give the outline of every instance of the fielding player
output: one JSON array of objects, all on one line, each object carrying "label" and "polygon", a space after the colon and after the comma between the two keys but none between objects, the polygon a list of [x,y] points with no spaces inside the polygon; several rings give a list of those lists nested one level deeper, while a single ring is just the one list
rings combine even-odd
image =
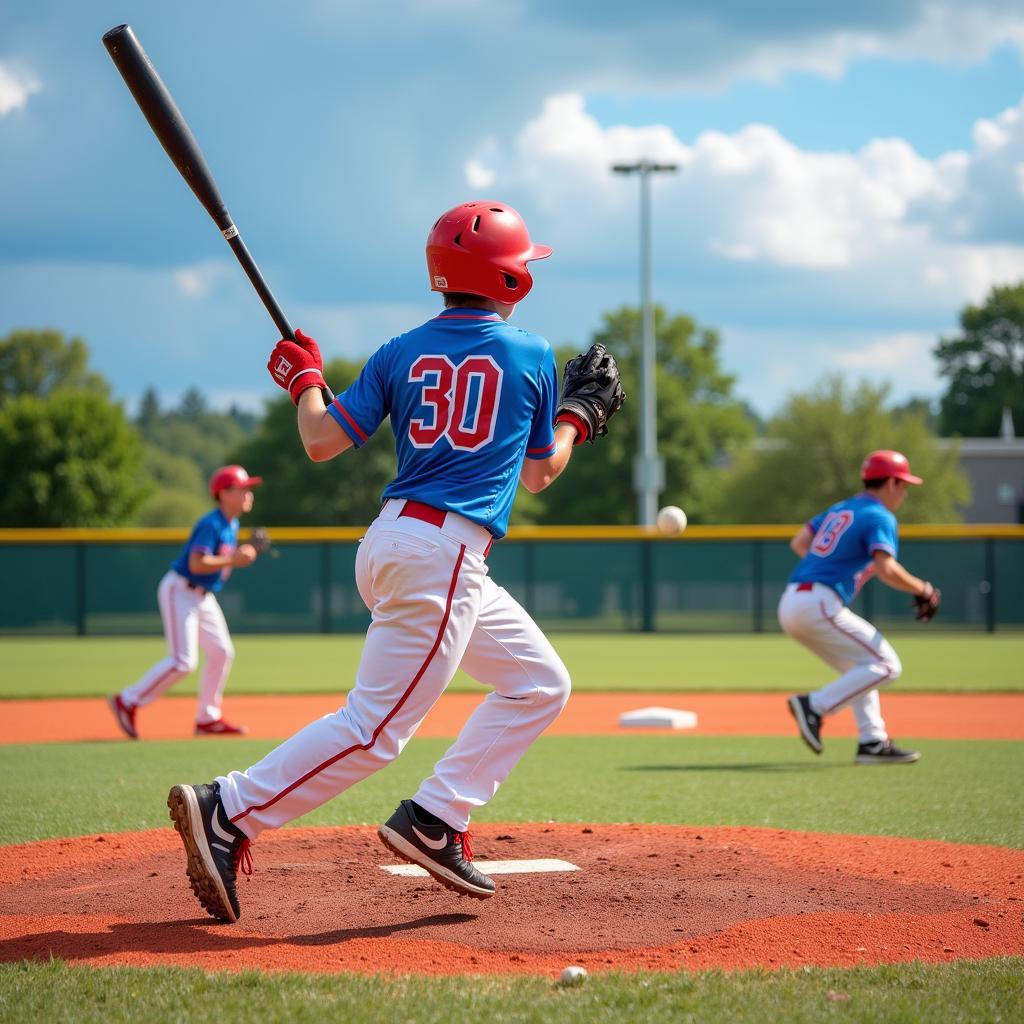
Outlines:
[{"label": "fielding player", "polygon": [[550,255],[552,249],[532,243],[520,215],[503,203],[481,201],[462,204],[442,214],[429,233],[426,252],[431,289],[444,294],[444,311],[427,323],[392,339],[373,354],[352,386],[325,408],[321,357],[316,342],[302,334],[276,344],[267,369],[298,405],[298,430],[309,458],[321,462],[363,445],[388,416],[399,460],[396,478],[384,490],[382,510],[359,545],[355,569],[357,587],[372,616],[354,686],[340,711],[313,722],[246,771],[234,771],[208,785],[172,787],[167,804],[185,846],[192,888],[210,915],[230,922],[239,918],[236,869],[251,870],[247,845],[265,829],[280,827],[346,790],[395,759],[459,668],[491,689],[432,773],[378,831],[392,853],[420,865],[455,893],[483,899],[493,895],[495,883],[473,865],[468,830],[471,813],[488,802],[533,740],[559,714],[570,693],[570,677],[560,658],[526,611],[489,577],[486,559],[493,541],[505,534],[517,485],[539,493],[565,469],[574,445],[601,435],[624,398],[615,364],[600,345],[567,363],[560,399],[553,351],[546,340],[506,322],[533,285],[527,263]]},{"label": "fielding player", "polygon": [[152,667],[138,682],[109,698],[109,704],[120,727],[129,737],[137,740],[136,711],[152,702],[197,667],[200,648],[204,654],[195,724],[195,735],[236,735],[247,731],[224,720],[221,709],[224,687],[235,652],[224,616],[216,597],[234,568],[248,567],[257,559],[257,549],[250,544],[237,545],[239,516],[252,510],[254,499],[252,488],[263,482],[261,477],[250,477],[242,466],[230,465],[218,469],[210,479],[210,493],[218,506],[196,522],[184,547],[159,585],[157,594],[169,656]]},{"label": "fielding player", "polygon": [[897,560],[898,546],[896,512],[904,502],[908,484],[919,485],[923,480],[911,473],[907,458],[897,451],[883,450],[870,453],[860,468],[865,491],[813,517],[790,541],[791,548],[801,559],[781,599],[777,612],[782,629],[842,674],[836,680],[813,693],[791,697],[787,703],[805,742],[818,755],[823,751],[821,732],[824,718],[850,704],[858,727],[859,743],[855,757],[856,764],[899,764],[917,761],[920,753],[900,749],[890,741],[881,713],[878,688],[894,681],[901,674],[901,663],[894,649],[876,628],[846,607],[872,575],[894,589],[913,594],[917,619],[928,622],[940,607],[940,592],[930,583],[911,575]]}]

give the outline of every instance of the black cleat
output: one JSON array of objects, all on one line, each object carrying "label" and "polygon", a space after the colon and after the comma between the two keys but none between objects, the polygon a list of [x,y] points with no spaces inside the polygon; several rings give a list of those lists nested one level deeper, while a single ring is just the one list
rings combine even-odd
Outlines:
[{"label": "black cleat", "polygon": [[219,784],[213,783],[208,785],[176,785],[170,790],[167,803],[175,828],[180,835],[187,855],[187,872],[193,892],[210,915],[225,922],[236,922],[241,914],[236,889],[237,870],[240,865],[245,874],[251,874],[250,840],[229,821],[219,796]]},{"label": "black cleat", "polygon": [[895,764],[903,764],[917,762],[920,758],[920,753],[916,751],[907,751],[893,745],[889,739],[870,743],[859,743],[854,763],[866,765]]},{"label": "black cleat", "polygon": [[817,754],[822,754],[823,746],[820,736],[822,724],[822,717],[811,708],[809,696],[804,695],[789,697],[788,702],[788,707],[798,726],[802,738],[809,748]]},{"label": "black cleat", "polygon": [[433,878],[455,893],[478,899],[487,899],[495,893],[495,882],[473,866],[469,832],[458,832],[443,823],[429,824],[422,820],[414,801],[404,800],[386,823],[379,828],[378,835],[384,845],[398,856],[425,869]]}]

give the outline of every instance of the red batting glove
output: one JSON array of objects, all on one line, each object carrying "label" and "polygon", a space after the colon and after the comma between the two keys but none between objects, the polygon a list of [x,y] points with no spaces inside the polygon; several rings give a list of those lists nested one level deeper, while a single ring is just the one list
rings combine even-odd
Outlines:
[{"label": "red batting glove", "polygon": [[316,341],[297,330],[295,340],[283,339],[277,343],[268,361],[267,367],[272,377],[279,386],[288,391],[294,403],[298,405],[299,397],[304,390],[312,387],[325,388],[326,384],[322,371],[322,358]]}]

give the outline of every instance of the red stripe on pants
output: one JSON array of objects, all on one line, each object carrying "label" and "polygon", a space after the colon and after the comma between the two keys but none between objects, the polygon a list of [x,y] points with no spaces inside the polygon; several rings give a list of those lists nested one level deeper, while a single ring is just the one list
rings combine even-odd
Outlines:
[{"label": "red stripe on pants", "polygon": [[237,822],[252,812],[265,810],[325,769],[336,763],[355,751],[371,749],[386,726],[404,705],[424,674],[440,646],[450,615],[454,593],[466,548],[462,545],[456,562],[447,597],[445,610],[433,646],[411,682],[397,702],[375,729],[369,742],[364,744],[355,744],[338,753],[306,773],[263,804],[249,807],[231,818],[231,822]]}]

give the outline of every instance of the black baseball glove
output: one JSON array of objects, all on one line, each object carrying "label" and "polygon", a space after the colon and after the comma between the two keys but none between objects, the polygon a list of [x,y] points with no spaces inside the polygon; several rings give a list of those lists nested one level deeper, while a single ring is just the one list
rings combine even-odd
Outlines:
[{"label": "black baseball glove", "polygon": [[251,531],[248,543],[256,550],[257,555],[263,555],[271,548],[272,542],[269,532],[265,527],[255,527]]},{"label": "black baseball glove", "polygon": [[930,583],[926,581],[925,588],[922,594],[913,597],[913,606],[916,620],[923,622],[930,621],[938,611],[941,604],[941,592]]},{"label": "black baseball glove", "polygon": [[561,395],[555,420],[572,422],[578,427],[582,425],[586,433],[581,432],[577,442],[590,441],[607,434],[607,422],[621,407],[626,397],[615,360],[601,344],[593,344],[588,351],[569,360],[564,369]]}]

